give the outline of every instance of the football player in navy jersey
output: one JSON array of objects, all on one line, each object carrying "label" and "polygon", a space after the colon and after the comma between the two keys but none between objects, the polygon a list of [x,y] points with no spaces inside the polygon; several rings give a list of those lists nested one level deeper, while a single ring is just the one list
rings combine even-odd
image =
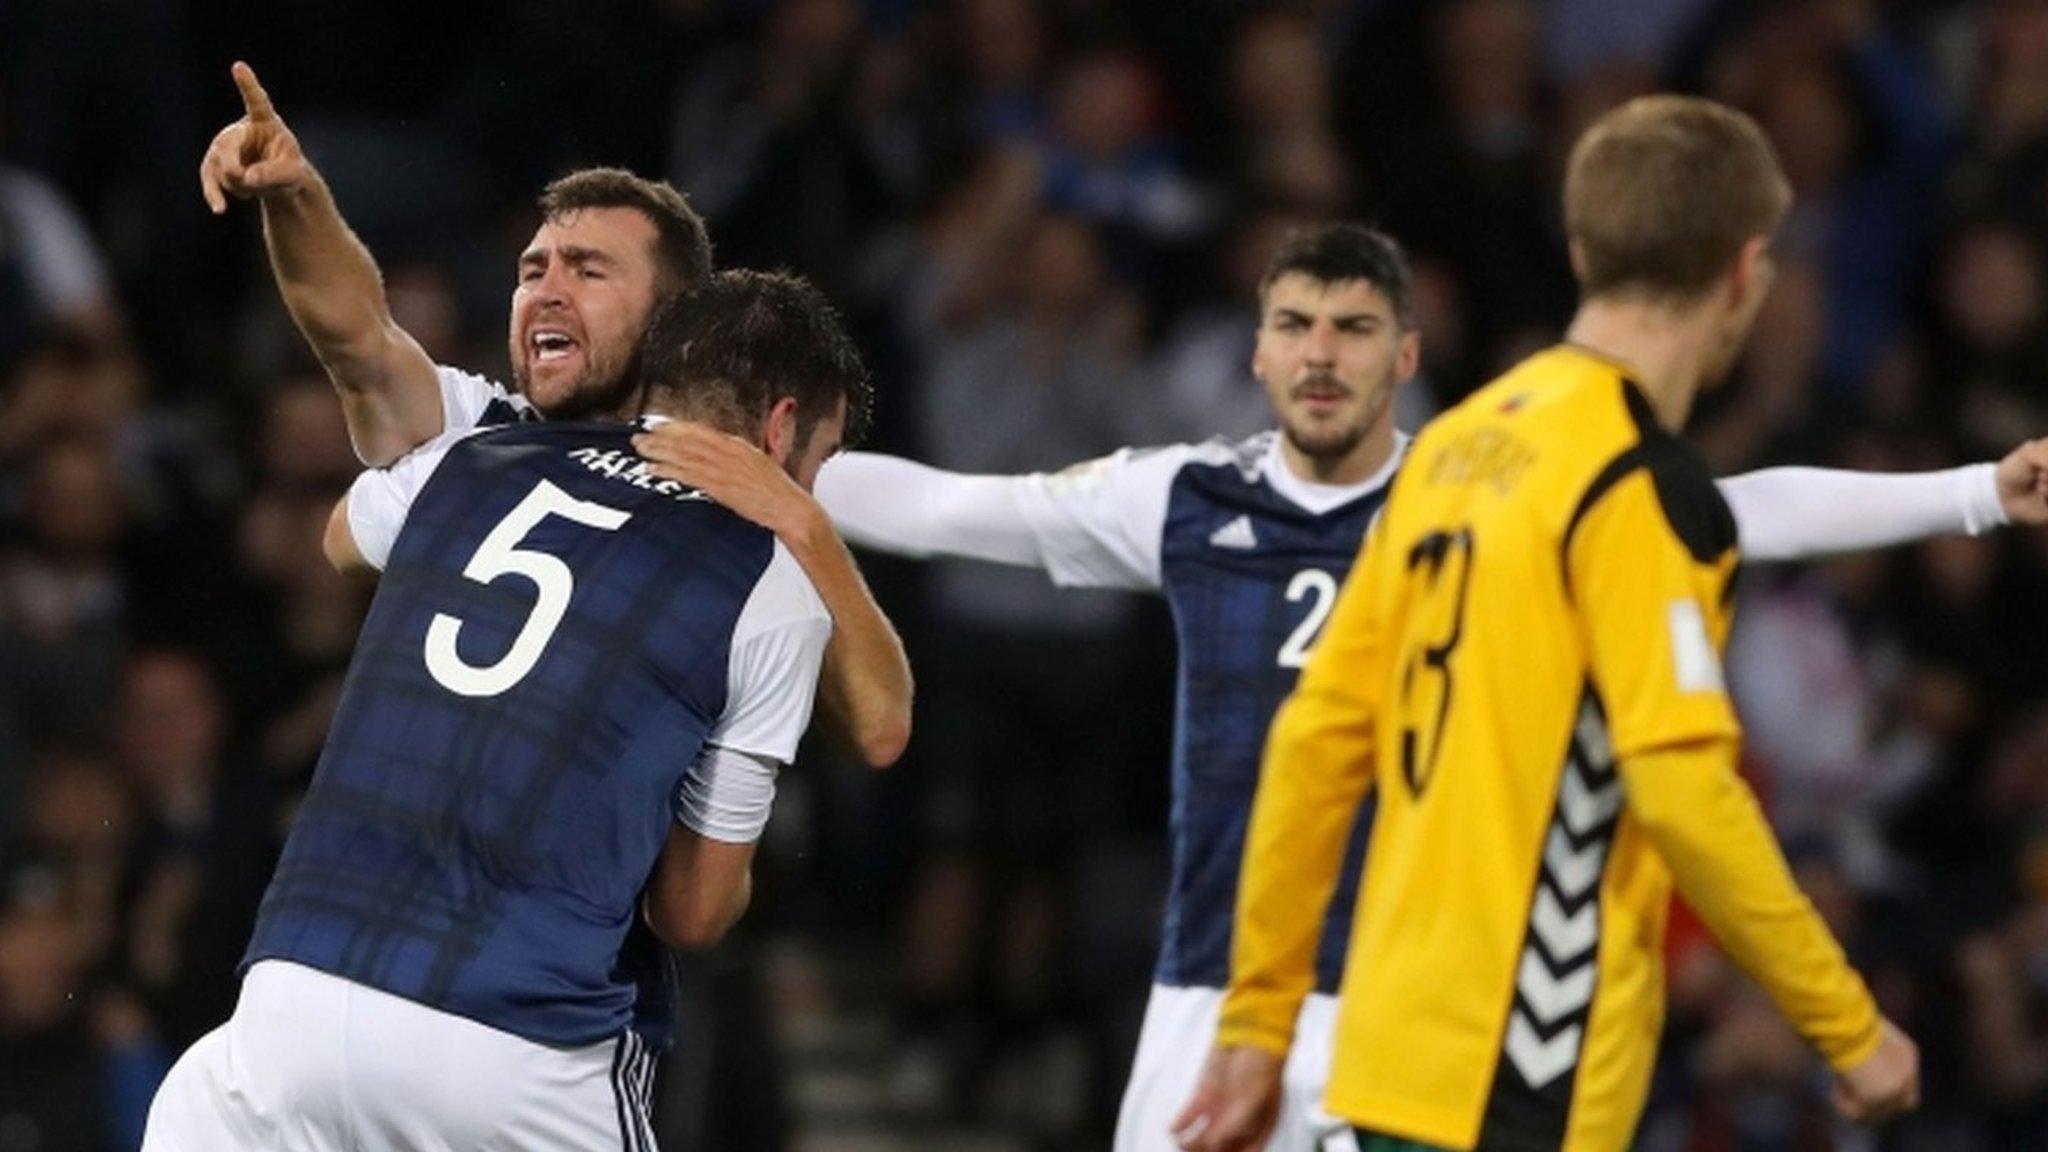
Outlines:
[{"label": "football player in navy jersey", "polygon": [[[1305,663],[1400,462],[1406,439],[1394,427],[1392,396],[1420,359],[1409,270],[1395,241],[1362,225],[1340,224],[1302,231],[1281,248],[1263,280],[1253,371],[1268,392],[1280,427],[1247,440],[1127,450],[1053,474],[967,477],[884,456],[854,453],[831,462],[821,474],[817,495],[853,542],[912,557],[956,556],[1043,569],[1061,586],[1143,589],[1164,593],[1172,607],[1180,657],[1169,819],[1172,855],[1169,893],[1152,991],[1118,1122],[1116,1152],[1171,1149],[1173,1121],[1196,1087],[1229,974],[1233,905],[1266,728]],[[1782,559],[1896,543],[1940,532],[1983,531],[2008,520],[2047,521],[2048,443],[2034,441],[1998,463],[1905,477],[1776,468],[1723,482],[1748,558]],[[1336,1127],[1319,1110],[1329,1059],[1330,1029],[1370,814],[1352,833],[1343,878],[1320,935],[1316,992],[1305,1004],[1285,1075],[1284,1109],[1270,1147],[1305,1152]],[[722,467],[705,449],[717,436],[674,424],[642,435],[636,443],[662,474],[694,482]]]},{"label": "football player in navy jersey", "polygon": [[[650,316],[662,302],[699,284],[711,271],[711,246],[703,221],[673,187],[617,169],[583,169],[551,182],[538,200],[542,222],[520,259],[509,311],[508,345],[514,388],[435,362],[392,317],[375,260],[345,223],[326,184],[249,66],[238,62],[232,70],[245,113],[218,133],[199,164],[202,195],[215,214],[226,212],[230,198],[256,200],[261,213],[267,250],[283,301],[337,389],[355,448],[367,465],[386,466],[446,432],[524,419],[629,419],[639,411],[635,369]],[[823,684],[823,714],[857,757],[877,768],[895,761],[909,737],[909,671],[896,636],[820,516],[777,529],[819,589],[836,621]],[[328,538],[346,556],[347,527],[338,508]]]},{"label": "football player in navy jersey", "polygon": [[[353,545],[383,576],[352,661],[330,737],[258,915],[234,1018],[189,1049],[158,1092],[146,1149],[647,1149],[650,1050],[633,1025],[642,975],[626,942],[640,925],[677,948],[715,942],[747,904],[752,848],[768,818],[777,776],[807,726],[832,620],[820,596],[776,535],[685,485],[655,476],[630,443],[641,422],[525,422],[445,432],[389,469],[364,473],[347,497]],[[865,423],[869,385],[857,353],[818,292],[792,276],[723,272],[657,316],[643,377],[649,411],[697,420],[743,436],[804,490],[824,460]]]}]

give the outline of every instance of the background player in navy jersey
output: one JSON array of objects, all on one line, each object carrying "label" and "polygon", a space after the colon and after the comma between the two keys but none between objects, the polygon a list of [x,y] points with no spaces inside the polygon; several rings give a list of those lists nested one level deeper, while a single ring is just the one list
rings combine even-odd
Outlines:
[{"label": "background player in navy jersey", "polygon": [[[433,360],[392,318],[376,263],[342,218],[330,191],[246,63],[232,68],[245,113],[216,136],[200,163],[201,192],[214,212],[225,212],[230,197],[258,201],[267,249],[283,300],[338,391],[355,449],[367,465],[386,466],[445,432],[523,419],[628,419],[638,411],[635,363],[650,317],[661,302],[702,282],[713,260],[704,222],[673,187],[617,169],[581,169],[551,183],[538,200],[542,221],[521,259],[507,323],[513,389]],[[877,768],[895,761],[909,737],[909,671],[895,634],[831,532],[808,518],[774,525],[831,608],[836,626],[821,687],[823,712],[858,757]],[[345,544],[348,534],[338,507],[329,540]]]},{"label": "background player in navy jersey", "polygon": [[[832,462],[821,475],[817,495],[854,542],[910,556],[950,555],[1041,568],[1063,586],[1161,590],[1172,605],[1180,651],[1170,821],[1173,854],[1169,895],[1154,982],[1115,1138],[1118,1152],[1172,1148],[1172,1122],[1195,1088],[1228,974],[1233,907],[1249,812],[1267,725],[1298,675],[1398,466],[1405,439],[1393,427],[1392,391],[1415,371],[1419,355],[1409,271],[1394,241],[1362,226],[1341,224],[1303,231],[1280,250],[1263,281],[1253,369],[1268,391],[1280,428],[1247,440],[1125,451],[1051,475],[966,477],[891,458],[856,453]],[[1778,469],[1724,481],[1748,557],[1775,559],[1881,545],[1946,531],[1980,531],[2009,520],[2048,521],[2039,479],[2048,472],[2048,443],[2034,442],[1999,463],[1909,477]],[[1321,936],[1317,985],[1298,1026],[1274,1149],[1310,1149],[1329,1125],[1318,1108],[1327,1074],[1331,1021],[1368,821],[1362,818],[1351,839],[1343,882]],[[668,474],[696,481],[731,468],[715,434],[672,424],[640,438],[641,451]]]},{"label": "background player in navy jersey", "polygon": [[[235,1016],[185,1054],[158,1094],[144,1146],[153,1149],[607,1149],[648,1147],[649,1052],[632,1029],[637,973],[621,949],[640,921],[673,946],[704,946],[721,935],[745,907],[753,845],[769,815],[776,775],[805,730],[832,620],[792,555],[770,532],[682,485],[654,477],[630,449],[633,424],[559,421],[450,431],[388,470],[365,473],[348,496],[356,546],[384,574],[354,657],[330,738],[257,918]],[[870,393],[859,356],[818,293],[794,277],[725,272],[657,319],[645,374],[649,407],[743,434],[805,489],[824,459],[864,425]]]}]

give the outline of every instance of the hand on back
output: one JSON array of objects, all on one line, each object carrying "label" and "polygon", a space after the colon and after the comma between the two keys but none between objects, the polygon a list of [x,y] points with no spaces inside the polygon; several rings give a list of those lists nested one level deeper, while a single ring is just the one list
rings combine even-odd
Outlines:
[{"label": "hand on back", "polygon": [[656,474],[696,488],[735,513],[782,536],[806,528],[808,516],[818,511],[816,501],[778,464],[761,449],[741,438],[692,421],[667,421],[633,438],[635,450],[648,460]]}]

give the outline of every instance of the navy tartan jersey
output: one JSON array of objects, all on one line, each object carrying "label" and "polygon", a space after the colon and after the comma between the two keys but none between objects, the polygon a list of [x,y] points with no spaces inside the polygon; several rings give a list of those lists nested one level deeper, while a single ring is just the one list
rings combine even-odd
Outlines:
[{"label": "navy tartan jersey", "polygon": [[769,532],[678,486],[649,479],[630,449],[631,426],[520,423],[453,434],[405,513],[350,666],[330,736],[262,907],[243,966],[271,957],[295,961],[547,1044],[586,1044],[615,1035],[633,1021],[637,981],[660,980],[640,948],[621,956],[641,892],[672,826],[672,794],[727,710],[735,629],[783,557]]},{"label": "navy tartan jersey", "polygon": [[[1244,846],[1267,730],[1298,675],[1386,493],[1382,484],[1317,514],[1277,491],[1267,475],[1268,447],[1263,436],[1239,446],[1229,459],[1191,459],[1173,479],[1161,540],[1161,581],[1174,621],[1179,648],[1170,817],[1173,862],[1156,979],[1163,985],[1227,986],[1232,927]],[[1371,820],[1371,800],[1359,812],[1319,946],[1316,990],[1334,994],[1340,981]]]},{"label": "navy tartan jersey", "polygon": [[[1053,474],[1019,477],[1009,488],[1043,565],[1060,585],[1158,590],[1169,600],[1178,640],[1177,692],[1171,786],[1171,873],[1155,981],[1174,986],[1227,986],[1233,914],[1244,844],[1267,730],[1282,701],[1290,693],[1382,502],[1405,441],[1380,474],[1354,486],[1311,485],[1287,473],[1275,431],[1242,440],[1124,451]],[[1339,984],[1371,818],[1369,801],[1355,827],[1319,950],[1317,988],[1332,993]],[[854,453],[821,474],[819,492],[834,516],[858,538],[887,546],[887,533],[860,512],[831,470],[851,480],[863,464]]]}]

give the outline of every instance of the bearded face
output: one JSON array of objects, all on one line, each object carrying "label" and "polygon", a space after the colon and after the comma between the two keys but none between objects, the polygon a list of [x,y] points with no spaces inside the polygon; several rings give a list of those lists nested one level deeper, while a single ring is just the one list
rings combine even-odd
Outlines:
[{"label": "bearded face", "polygon": [[636,353],[656,300],[655,224],[636,208],[610,207],[570,211],[544,222],[519,262],[519,280],[512,299],[509,355],[518,388],[542,415],[554,420],[628,415],[634,390]]},{"label": "bearded face", "polygon": [[1377,286],[1366,280],[1326,282],[1304,273],[1292,272],[1280,276],[1267,288],[1253,364],[1275,410],[1283,434],[1295,449],[1318,464],[1333,465],[1356,451],[1377,424],[1388,417],[1395,386],[1414,371],[1418,345],[1414,334],[1403,331],[1391,302]]}]

